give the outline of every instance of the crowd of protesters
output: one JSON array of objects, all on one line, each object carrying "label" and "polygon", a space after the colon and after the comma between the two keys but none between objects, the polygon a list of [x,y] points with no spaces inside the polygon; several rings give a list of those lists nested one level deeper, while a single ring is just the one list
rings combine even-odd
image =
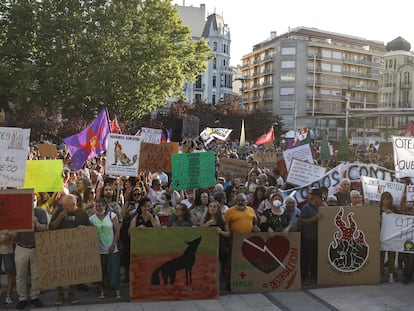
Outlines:
[{"label": "crowd of protesters", "polygon": [[[58,146],[58,157],[64,161],[62,192],[50,193],[35,193],[34,231],[22,233],[0,232],[0,261],[7,276],[7,284],[2,285],[5,291],[4,305],[13,305],[13,289],[16,283],[17,299],[16,309],[23,309],[30,304],[36,307],[43,307],[36,277],[36,258],[34,232],[48,230],[55,230],[80,226],[94,226],[98,227],[99,249],[101,257],[103,282],[91,286],[99,299],[109,295],[117,299],[122,298],[119,289],[121,282],[129,282],[130,254],[130,232],[136,228],[144,230],[149,227],[216,227],[219,237],[220,280],[228,287],[230,283],[231,237],[232,232],[267,232],[271,238],[276,235],[288,236],[290,232],[302,232],[302,279],[305,284],[314,284],[316,280],[317,258],[317,228],[320,217],[319,206],[354,206],[363,205],[361,192],[351,194],[352,190],[359,192],[361,188],[351,184],[348,179],[341,180],[341,190],[334,195],[328,195],[325,189],[310,188],[305,202],[300,205],[291,197],[284,197],[281,190],[293,187],[285,182],[285,178],[278,167],[261,167],[259,162],[254,160],[254,151],[267,149],[261,146],[248,145],[243,156],[237,153],[238,142],[233,143],[213,144],[207,149],[216,152],[216,184],[206,189],[188,189],[180,191],[172,189],[171,172],[140,172],[138,176],[109,176],[105,174],[106,159],[104,155],[87,161],[81,170],[75,171],[71,168],[70,156],[63,145]],[[392,160],[388,155],[383,156],[373,147],[360,152],[356,147],[350,160],[392,167]],[[220,159],[224,157],[246,159],[250,167],[245,179],[234,177],[232,170],[220,173]],[[71,285],[65,298],[63,287],[57,288],[56,305],[77,303],[76,290],[88,290],[90,284]],[[410,282],[414,264],[413,257],[400,254],[398,264],[405,268],[404,282]],[[380,209],[388,213],[410,213],[403,202],[401,207],[389,206],[388,192],[381,200]],[[338,164],[333,153],[330,161],[320,161],[319,156],[319,147],[315,146],[312,150],[316,164],[332,168]],[[388,252],[388,281],[392,283],[397,276],[394,267],[395,253]],[[29,156],[31,160],[41,159],[33,142]],[[384,274],[385,253],[381,253],[381,273]]]}]

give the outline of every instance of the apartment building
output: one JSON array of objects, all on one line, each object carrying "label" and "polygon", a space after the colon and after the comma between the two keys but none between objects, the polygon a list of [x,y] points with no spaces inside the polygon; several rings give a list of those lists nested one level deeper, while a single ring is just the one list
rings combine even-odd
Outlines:
[{"label": "apartment building", "polygon": [[186,6],[175,5],[184,24],[190,27],[193,41],[200,40],[202,36],[210,46],[212,58],[208,63],[206,72],[198,77],[196,83],[188,82],[185,83],[184,92],[188,102],[193,104],[197,102],[206,102],[214,105],[220,102],[225,102],[231,98],[232,94],[232,86],[233,74],[230,65],[230,30],[227,24],[225,24],[223,17],[215,13],[211,14],[206,18],[206,9],[205,4],[201,4],[200,7]]},{"label": "apartment building", "polygon": [[385,47],[382,42],[305,27],[300,27],[291,30],[281,35],[271,32],[270,38],[254,46],[252,52],[242,56],[242,75],[246,83],[243,96],[243,101],[247,110],[251,111],[261,109],[282,117],[286,129],[309,127],[318,135],[324,130],[330,138],[339,138],[343,130],[348,132],[348,137],[364,135],[374,135],[379,130],[375,128],[365,128],[365,120],[347,117],[347,110],[354,108],[378,108],[380,103],[379,85]]}]

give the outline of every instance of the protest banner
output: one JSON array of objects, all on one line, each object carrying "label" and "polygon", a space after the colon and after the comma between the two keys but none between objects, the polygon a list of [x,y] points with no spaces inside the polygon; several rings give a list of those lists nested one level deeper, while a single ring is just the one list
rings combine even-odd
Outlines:
[{"label": "protest banner", "polygon": [[249,165],[247,161],[232,158],[228,158],[222,157],[220,160],[220,168],[219,173],[218,175],[223,177],[224,176],[226,171],[230,171],[233,173],[233,177],[237,177],[241,179],[242,180],[246,180],[248,173],[249,169]]},{"label": "protest banner", "polygon": [[105,172],[110,175],[121,176],[138,176],[138,169],[140,152],[141,144],[141,138],[137,136],[130,135],[114,134],[110,134],[108,140],[107,158]]},{"label": "protest banner", "polygon": [[0,230],[32,231],[33,231],[33,189],[8,189],[4,190],[0,190]]},{"label": "protest banner", "polygon": [[[142,230],[136,228],[131,231],[131,261],[130,284],[130,301],[182,300],[209,299],[218,297],[219,293],[218,282],[218,236],[216,228],[194,228],[176,227],[167,229],[149,228]],[[180,261],[184,264],[176,264]]]},{"label": "protest banner", "polygon": [[26,169],[26,162],[28,155],[28,151],[30,136],[30,129],[0,127],[0,187],[20,188],[24,186],[24,182]]},{"label": "protest banner", "polygon": [[62,177],[63,164],[62,160],[27,160],[26,169],[26,175],[24,183],[24,188],[33,188],[35,192],[59,192],[63,191],[63,175]]},{"label": "protest banner", "polygon": [[410,215],[397,214],[389,213],[382,213],[381,229],[380,236],[381,250],[386,251],[392,251],[397,252],[414,254],[414,216]]},{"label": "protest banner", "polygon": [[233,234],[231,279],[231,291],[243,293],[250,292],[264,292],[300,290],[301,286],[300,259],[300,233],[296,232],[290,232],[286,238],[280,235],[270,238],[268,233],[251,233],[245,234],[237,233]]},{"label": "protest banner", "polygon": [[296,185],[303,185],[311,183],[318,180],[324,176],[326,168],[319,166],[306,162],[293,158],[291,162],[291,165],[289,169],[288,174],[286,181],[291,184]]},{"label": "protest banner", "polygon": [[141,144],[139,169],[140,171],[163,172],[172,172],[172,161],[171,156],[178,153],[179,146],[175,141],[170,143],[155,144],[143,143]]},{"label": "protest banner", "polygon": [[361,181],[363,189],[364,198],[373,201],[381,202],[380,201],[382,193],[387,192],[391,192],[393,199],[393,204],[399,207],[401,200],[404,195],[405,188],[405,184],[394,182],[381,180],[374,178],[365,176],[361,176]]},{"label": "protest banner", "polygon": [[376,178],[380,180],[395,182],[396,180],[395,172],[386,168],[373,164],[367,164],[359,162],[352,163],[348,162],[343,162],[329,171],[319,180],[309,184],[289,189],[290,190],[281,190],[285,197],[291,194],[296,200],[299,203],[305,200],[307,195],[308,187],[317,187],[315,188],[327,187],[329,194],[333,194],[340,190],[340,182],[343,177],[346,177],[350,179],[351,183],[356,182],[360,182],[362,176],[366,176]]},{"label": "protest banner", "polygon": [[366,206],[361,207],[322,207],[318,209],[321,216],[318,222],[318,251],[317,284],[337,286],[344,285],[356,285],[379,284],[380,280],[379,242],[380,220],[378,207]]},{"label": "protest banner", "polygon": [[214,186],[216,182],[215,173],[215,152],[199,152],[196,153],[172,154],[172,185],[174,190],[181,190],[197,188],[205,188]]},{"label": "protest banner", "polygon": [[392,136],[394,162],[394,165],[397,178],[410,177],[414,176],[414,137],[406,137]]},{"label": "protest banner", "polygon": [[160,144],[161,140],[162,130],[153,128],[142,127],[141,130],[141,141],[147,143],[156,144]]},{"label": "protest banner", "polygon": [[291,162],[293,158],[310,163],[314,164],[312,153],[309,144],[305,144],[294,148],[288,149],[284,151],[283,150],[283,155],[286,165],[287,169],[289,170],[291,163]]},{"label": "protest banner", "polygon": [[207,145],[215,139],[222,141],[225,141],[229,136],[233,130],[232,129],[222,128],[214,128],[206,127],[200,134],[200,136],[203,141],[205,145]]},{"label": "protest banner", "polygon": [[38,146],[38,150],[40,157],[45,158],[49,158],[53,159],[57,157],[58,156],[57,147],[56,145],[50,144],[39,144]]},{"label": "protest banner", "polygon": [[39,277],[39,286],[43,289],[53,288],[60,286],[74,285],[93,282],[97,282],[102,280],[101,264],[98,242],[98,229],[94,226],[80,226],[76,228],[35,232],[36,252],[38,265],[37,269]]}]

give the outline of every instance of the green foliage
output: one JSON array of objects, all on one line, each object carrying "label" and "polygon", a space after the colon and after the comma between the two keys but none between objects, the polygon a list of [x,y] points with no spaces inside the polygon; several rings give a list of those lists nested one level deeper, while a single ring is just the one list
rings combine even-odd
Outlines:
[{"label": "green foliage", "polygon": [[0,97],[6,102],[12,102],[16,111],[30,111],[40,107],[47,108],[49,114],[62,111],[64,117],[92,119],[103,107],[107,107],[111,115],[116,115],[125,120],[137,119],[157,108],[165,106],[167,97],[181,97],[185,79],[192,81],[205,70],[209,56],[209,47],[205,41],[195,42],[191,40],[189,28],[183,25],[176,10],[169,0],[129,0],[92,0],[88,1],[68,0],[28,0],[22,1],[2,0],[0,40]]}]

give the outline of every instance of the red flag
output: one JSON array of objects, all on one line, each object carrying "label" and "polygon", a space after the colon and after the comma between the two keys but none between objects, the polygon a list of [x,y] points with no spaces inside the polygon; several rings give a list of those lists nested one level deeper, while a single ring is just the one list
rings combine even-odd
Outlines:
[{"label": "red flag", "polygon": [[121,134],[121,129],[119,125],[116,116],[115,119],[111,121],[110,120],[110,125],[111,133]]},{"label": "red flag", "polygon": [[274,141],[275,138],[274,133],[273,127],[272,126],[268,133],[265,134],[259,137],[256,142],[257,146],[259,144],[264,144],[269,142]]}]

